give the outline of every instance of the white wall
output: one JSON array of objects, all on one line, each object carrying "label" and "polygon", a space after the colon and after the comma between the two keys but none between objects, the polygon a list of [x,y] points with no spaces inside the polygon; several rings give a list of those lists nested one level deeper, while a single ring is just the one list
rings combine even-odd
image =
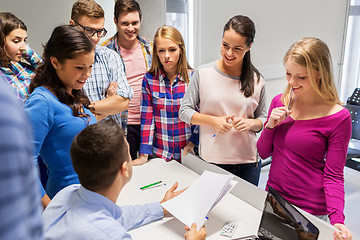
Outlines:
[{"label": "white wall", "polygon": [[[221,2],[217,0],[195,0],[194,3],[195,20],[196,24],[194,31],[195,41],[195,50],[198,54],[195,58],[195,65],[203,64],[214,60],[220,58],[220,48],[223,26],[232,16],[240,14],[249,16],[255,23],[257,32],[251,52],[254,65],[257,67],[264,76],[266,81],[266,88],[268,99],[268,105],[272,97],[282,92],[286,84],[282,61],[283,57],[285,53],[292,43],[303,37],[311,36],[320,38],[328,44],[333,58],[333,62],[336,81],[339,81],[339,74],[342,61],[342,55],[344,32],[349,1],[345,0],[261,0],[227,0]],[[221,8],[218,4],[222,4]]]},{"label": "white wall", "polygon": [[[252,0],[226,0],[221,2],[217,0],[193,0],[192,10],[195,14],[194,25],[194,32],[189,34],[194,36],[194,67],[212,61],[220,57],[220,48],[223,26],[232,16],[240,14],[249,16],[255,23],[257,32],[251,52],[254,64],[265,77],[268,103],[276,94],[281,93],[286,85],[282,63],[282,59],[286,51],[292,43],[301,38],[307,36],[319,37],[327,43],[332,53],[336,80],[339,81],[339,74],[342,64],[342,50],[347,11],[349,0]],[[54,27],[63,24],[67,24],[70,18],[72,4],[75,0],[29,0],[0,0],[0,11],[10,11],[25,22],[28,28],[29,43],[38,53],[42,54],[42,46],[48,39]],[[143,21],[141,34],[148,38],[152,39],[156,29],[165,23],[166,0],[138,0],[143,13]],[[105,9],[105,28],[109,31],[104,40],[110,37],[117,31],[113,22],[113,14],[114,0],[96,0]]]},{"label": "white wall", "polygon": [[[72,6],[75,0],[63,0],[59,1],[53,0],[33,0],[29,1],[25,0],[0,0],[0,11],[8,11],[14,14],[24,22],[28,29],[27,33],[28,35],[28,41],[30,45],[37,53],[42,54],[43,50],[42,45],[46,43],[50,36],[52,31],[57,25],[68,24],[70,19]],[[114,0],[96,0],[101,5],[105,12],[105,28],[109,31],[105,38],[106,39],[115,34],[116,30],[113,20],[113,16]]]},{"label": "white wall", "polygon": [[143,18],[143,22],[142,22],[140,34],[145,37],[152,41],[155,33],[158,28],[165,24],[166,20],[166,0],[136,0],[139,4],[142,11]]},{"label": "white wall", "polygon": [[[13,13],[25,23],[28,29],[28,42],[33,49],[41,55],[43,51],[42,45],[46,43],[50,36],[52,31],[57,25],[68,24],[70,19],[72,6],[75,0],[0,0],[0,11],[8,11]],[[143,14],[143,21],[141,33],[147,38],[152,39],[157,28],[165,24],[166,0],[138,0]],[[116,32],[116,27],[114,23],[114,6],[115,0],[95,0],[105,10],[105,27],[109,33],[99,42],[101,42],[113,36]]]}]

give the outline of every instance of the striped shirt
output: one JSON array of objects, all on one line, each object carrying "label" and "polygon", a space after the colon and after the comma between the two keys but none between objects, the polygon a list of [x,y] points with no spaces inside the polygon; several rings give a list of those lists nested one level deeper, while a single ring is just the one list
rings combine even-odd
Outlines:
[{"label": "striped shirt", "polygon": [[[140,36],[137,37],[140,43],[142,51],[145,61],[147,71],[151,67],[152,59],[152,46],[153,48],[151,41],[148,40]],[[120,49],[120,45],[118,43],[117,36],[117,32],[115,35],[102,43],[101,46],[105,46],[110,49],[115,50],[119,55],[121,59],[123,68],[125,72],[126,71],[124,62],[121,53]],[[121,113],[122,128],[123,127],[126,131],[127,121],[128,111],[125,111]]]},{"label": "striped shirt", "polygon": [[156,77],[149,73],[146,73],[143,80],[142,89],[141,112],[141,137],[140,154],[153,154],[168,161],[172,159],[179,161],[181,160],[181,149],[185,147],[191,134],[191,127],[179,119],[178,113],[187,85],[178,75],[170,87],[170,81],[161,70]]},{"label": "striped shirt", "polygon": [[40,56],[33,51],[28,45],[27,48],[24,52],[22,60],[19,62],[11,62],[10,66],[4,67],[6,66],[0,66],[0,72],[2,72],[6,79],[9,84],[15,92],[17,96],[17,98],[23,102],[26,100],[29,95],[29,90],[28,88],[32,78],[35,74],[36,68],[43,62]]},{"label": "striped shirt", "polygon": [[[122,96],[120,97],[131,99],[133,95],[133,91],[128,82],[125,75],[124,66],[122,61],[117,53],[105,47],[96,46],[95,53],[95,59],[90,77],[86,82],[83,88],[85,92],[88,96],[91,101],[98,101],[102,100],[106,98],[107,90],[111,82],[117,82],[118,84],[117,95]],[[121,114],[120,113],[110,116],[112,118],[118,123],[121,124]]]},{"label": "striped shirt", "polygon": [[1,72],[0,73],[0,108],[2,112],[0,115],[0,202],[0,239],[43,239],[42,220],[41,213],[40,194],[36,180],[36,172],[31,160],[32,148],[32,137],[30,125],[20,103],[5,82]]}]

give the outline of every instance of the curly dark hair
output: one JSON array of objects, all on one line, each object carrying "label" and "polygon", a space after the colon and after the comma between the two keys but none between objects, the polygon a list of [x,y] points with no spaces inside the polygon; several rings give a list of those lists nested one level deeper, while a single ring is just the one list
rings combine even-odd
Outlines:
[{"label": "curly dark hair", "polygon": [[73,111],[73,116],[84,117],[88,114],[83,114],[81,110],[82,106],[89,108],[90,101],[83,90],[79,90],[73,89],[71,94],[67,93],[65,86],[58,76],[55,69],[50,61],[50,57],[55,57],[61,64],[69,59],[73,59],[80,53],[89,53],[94,51],[95,47],[89,37],[80,29],[76,26],[64,25],[55,28],[48,42],[44,47],[43,57],[44,63],[40,66],[39,66],[33,79],[30,84],[29,89],[30,93],[32,93],[36,87],[42,86],[50,88],[51,90],[59,100],[61,102],[71,107]]}]

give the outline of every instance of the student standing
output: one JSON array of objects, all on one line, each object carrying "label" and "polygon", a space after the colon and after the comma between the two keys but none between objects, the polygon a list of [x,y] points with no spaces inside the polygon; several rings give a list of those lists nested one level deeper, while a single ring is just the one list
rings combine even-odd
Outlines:
[{"label": "student standing", "polygon": [[71,15],[70,25],[76,25],[86,33],[91,39],[95,46],[95,59],[90,77],[89,78],[84,85],[83,89],[88,96],[91,102],[90,106],[99,121],[109,116],[121,125],[121,118],[120,113],[127,110],[129,105],[129,99],[133,96],[133,92],[127,81],[124,69],[123,63],[117,53],[105,47],[97,46],[101,38],[105,36],[107,32],[104,26],[104,12],[101,6],[92,0],[78,0],[73,5]]},{"label": "student standing", "polygon": [[124,64],[127,79],[134,92],[134,95],[129,104],[128,116],[126,112],[122,115],[124,123],[127,123],[126,133],[130,148],[130,153],[133,160],[137,159],[140,146],[141,137],[140,114],[140,110],[141,88],[144,75],[149,69],[151,65],[152,55],[152,43],[139,35],[140,27],[142,19],[142,14],[139,4],[134,0],[117,0],[115,4],[114,15],[114,21],[117,27],[117,32],[114,36],[103,43],[102,45],[114,50],[119,54]]},{"label": "student standing", "polygon": [[28,89],[30,82],[35,73],[35,69],[43,62],[39,55],[34,52],[26,43],[27,39],[27,27],[22,21],[10,12],[0,12],[0,70],[3,74],[5,78],[17,95],[18,99],[24,102],[29,95],[29,89]]},{"label": "student standing", "polygon": [[89,109],[90,101],[81,89],[90,75],[94,58],[94,46],[90,39],[76,26],[69,25],[56,27],[51,36],[44,49],[44,64],[39,67],[34,78],[31,83],[29,89],[31,94],[25,103],[25,109],[29,116],[33,130],[35,150],[34,153],[34,160],[39,155],[41,156],[48,168],[48,173],[49,177],[46,186],[46,194],[41,185],[44,206],[47,195],[51,198],[60,190],[66,186],[79,182],[78,177],[73,168],[70,157],[70,146],[75,135],[87,126],[96,122],[96,119]]},{"label": "student standing", "polygon": [[324,42],[316,38],[303,38],[291,46],[284,57],[284,62],[288,84],[284,93],[277,96],[273,99],[269,110],[269,116],[257,145],[260,156],[264,159],[273,156],[267,184],[275,189],[286,199],[291,203],[304,210],[325,220],[329,218],[331,223],[341,231],[334,231],[334,239],[351,239],[352,235],[344,224],[344,169],[349,140],[351,135],[351,117],[348,111],[342,106],[337,94],[333,77],[330,51]]},{"label": "student standing", "polygon": [[181,149],[185,147],[191,134],[191,126],[180,120],[178,112],[189,81],[189,75],[193,72],[187,61],[186,55],[185,44],[180,32],[175,28],[171,26],[164,26],[159,28],[155,34],[153,48],[153,56],[152,65],[149,71],[144,75],[142,86],[141,113],[141,136],[140,157],[134,161],[135,165],[142,164],[148,160],[148,155],[153,154],[168,161],[172,159],[179,161],[181,160]]},{"label": "student standing", "polygon": [[[75,184],[65,188],[57,194],[45,210],[43,215],[45,224],[44,229],[46,239],[109,239],[130,240],[131,236],[128,231],[164,217],[165,210],[160,204],[178,195],[185,190],[175,191],[177,187],[177,182],[167,191],[162,201],[143,205],[125,206],[120,207],[116,203],[119,195],[124,186],[132,179],[132,161],[129,152],[129,148],[123,132],[117,124],[110,120],[97,123],[86,128],[76,136],[71,146],[71,156],[74,168],[80,179],[81,185]],[[205,239],[206,232],[204,228],[196,232],[193,225],[186,240]]]},{"label": "student standing", "polygon": [[[260,131],[266,118],[264,81],[257,69],[251,64],[250,52],[255,36],[255,26],[251,19],[245,16],[237,15],[230,19],[224,27],[221,49],[221,59],[198,68],[193,75],[180,108],[180,119],[188,123],[200,125],[200,141],[199,154],[204,160],[215,164],[257,186],[260,173],[260,165],[257,161],[256,142],[256,132]],[[200,112],[194,110],[199,103]]]}]

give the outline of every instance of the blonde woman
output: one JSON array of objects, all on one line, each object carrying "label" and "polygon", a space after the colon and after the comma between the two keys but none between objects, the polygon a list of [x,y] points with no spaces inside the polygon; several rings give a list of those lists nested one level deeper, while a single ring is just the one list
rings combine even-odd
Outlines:
[{"label": "blonde woman", "polygon": [[334,231],[334,239],[352,239],[352,233],[344,226],[344,175],[343,170],[345,165],[347,149],[351,134],[351,118],[349,113],[341,104],[337,94],[333,78],[330,51],[324,42],[316,38],[303,38],[291,46],[284,58],[288,85],[284,93],[275,97],[272,101],[267,122],[257,144],[258,152],[263,159],[272,156],[272,163],[267,184],[275,189],[290,202],[308,212],[330,222],[341,231]]},{"label": "blonde woman", "polygon": [[189,82],[189,75],[193,72],[187,61],[185,47],[183,38],[180,32],[175,28],[171,26],[163,26],[158,29],[155,35],[153,45],[153,56],[151,68],[144,76],[142,86],[141,115],[141,134],[140,157],[134,161],[134,165],[143,164],[148,160],[148,156],[153,154],[168,161],[174,159],[180,162],[181,149],[186,146],[191,134],[191,127],[187,124],[179,119],[178,114],[181,103]]}]

